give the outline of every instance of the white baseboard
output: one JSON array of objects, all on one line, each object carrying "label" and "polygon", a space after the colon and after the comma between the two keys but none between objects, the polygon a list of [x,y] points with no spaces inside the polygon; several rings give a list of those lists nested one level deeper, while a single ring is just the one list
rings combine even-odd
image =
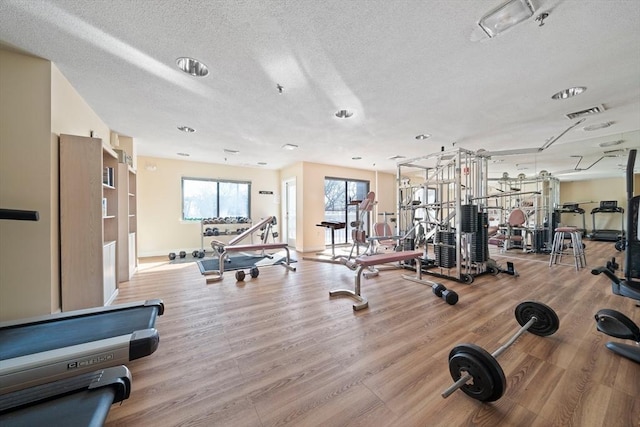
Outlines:
[{"label": "white baseboard", "polygon": [[[168,257],[169,253],[173,252],[177,254],[182,250],[183,250],[189,255],[195,250],[199,251],[202,249],[199,247],[197,248],[183,249],[177,250],[156,251],[140,252],[138,255],[139,258],[151,257],[155,257],[160,256]],[[205,248],[205,253],[211,253],[213,249],[209,248]]]},{"label": "white baseboard", "polygon": [[111,305],[118,295],[119,291],[117,287],[111,296],[108,300],[104,305],[104,306],[108,306]]}]

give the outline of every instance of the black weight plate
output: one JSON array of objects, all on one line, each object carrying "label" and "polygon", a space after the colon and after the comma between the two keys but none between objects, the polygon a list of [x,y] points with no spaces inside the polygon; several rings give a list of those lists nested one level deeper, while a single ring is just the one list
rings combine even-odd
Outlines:
[{"label": "black weight plate", "polygon": [[474,344],[465,343],[458,345],[451,350],[449,357],[449,369],[453,380],[456,381],[462,376],[461,372],[464,371],[470,374],[473,378],[470,384],[466,384],[461,387],[462,391],[469,396],[477,400],[485,402],[490,402],[498,400],[504,393],[506,389],[506,378],[503,370],[494,357],[481,347]]},{"label": "black weight plate", "polygon": [[259,275],[259,269],[256,267],[252,267],[250,270],[250,274],[252,278],[257,278]]},{"label": "black weight plate", "polygon": [[459,298],[458,294],[454,291],[450,290],[444,290],[446,291],[442,292],[442,296],[446,302],[450,305],[454,305],[458,302]]},{"label": "black weight plate", "polygon": [[438,297],[441,297],[444,290],[445,292],[446,288],[443,284],[437,283],[431,286],[434,294]]},{"label": "black weight plate", "polygon": [[244,281],[245,277],[245,272],[241,270],[239,270],[235,273],[235,277],[237,281]]},{"label": "black weight plate", "polygon": [[538,320],[529,327],[528,332],[532,333],[539,336],[547,336],[551,335],[557,331],[559,327],[559,319],[556,313],[548,306],[542,303],[533,301],[526,301],[519,304],[515,310],[515,318],[522,327],[534,316]]}]

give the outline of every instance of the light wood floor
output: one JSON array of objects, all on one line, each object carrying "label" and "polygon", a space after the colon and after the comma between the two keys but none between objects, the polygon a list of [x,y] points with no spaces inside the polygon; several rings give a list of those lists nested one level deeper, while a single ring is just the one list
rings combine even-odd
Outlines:
[{"label": "light wood floor", "polygon": [[[302,260],[303,254],[297,253],[297,273],[277,266],[262,268],[259,278],[236,283],[233,274],[226,274],[222,282],[207,284],[194,263],[171,265],[160,259],[145,260],[132,280],[121,285],[117,303],[162,297],[167,311],[156,321],[162,342],[155,354],[128,364],[134,378],[131,398],[112,408],[106,425],[147,426],[201,425],[206,426],[469,426],[640,426],[640,366],[608,351],[603,344],[614,339],[597,332],[593,315],[601,308],[618,309],[640,324],[640,311],[632,300],[612,295],[608,279],[590,274],[590,267],[600,266],[613,256],[622,261],[611,242],[587,242],[587,268],[577,272],[570,266],[548,267],[548,256],[508,251],[510,259],[495,255],[497,262],[514,261],[520,276],[480,276],[470,285],[442,280],[443,284],[459,293],[461,301],[453,307],[433,295],[429,287],[401,279],[401,270],[383,271],[379,277],[363,280],[362,293],[369,298],[369,309],[354,313],[350,298],[329,298],[329,290],[340,287],[354,288],[354,273],[343,266]],[[550,305],[560,317],[560,330],[546,339],[526,333],[498,359],[507,376],[507,391],[500,401],[483,405],[459,391],[444,400],[439,394],[451,383],[447,358],[452,347],[461,342],[475,343],[492,352],[519,328],[512,312],[519,301],[536,300]]]}]

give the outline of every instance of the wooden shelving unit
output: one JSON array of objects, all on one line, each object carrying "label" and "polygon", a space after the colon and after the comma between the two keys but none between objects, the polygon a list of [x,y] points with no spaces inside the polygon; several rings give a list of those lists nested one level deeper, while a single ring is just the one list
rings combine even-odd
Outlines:
[{"label": "wooden shelving unit", "polygon": [[117,245],[118,251],[118,283],[128,281],[135,271],[137,267],[137,256],[136,252],[137,242],[136,238],[137,226],[136,173],[127,163],[118,163],[118,176],[120,184],[118,188],[118,198],[119,216],[122,220],[119,223]]},{"label": "wooden shelving unit", "polygon": [[[117,282],[116,259],[119,223],[118,177],[116,173],[118,165],[116,154],[99,139],[69,135],[60,135],[59,165],[60,173],[60,255],[62,310],[67,311],[104,305],[114,294]],[[105,168],[112,168],[113,172],[110,179],[105,178]]]}]

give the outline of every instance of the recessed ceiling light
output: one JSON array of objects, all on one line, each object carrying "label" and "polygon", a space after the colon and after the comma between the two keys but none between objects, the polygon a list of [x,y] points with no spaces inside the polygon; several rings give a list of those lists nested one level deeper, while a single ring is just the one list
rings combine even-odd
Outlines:
[{"label": "recessed ceiling light", "polygon": [[402,155],[395,155],[390,157],[387,159],[392,160],[396,160],[404,158],[406,158],[406,156]]},{"label": "recessed ceiling light", "polygon": [[583,130],[586,131],[592,131],[610,127],[610,126],[614,124],[614,122],[602,122],[604,123],[595,124],[588,126],[584,127]]},{"label": "recessed ceiling light", "polygon": [[599,147],[609,147],[619,145],[623,143],[625,141],[623,140],[616,140],[618,141],[614,141],[604,142],[599,144]]},{"label": "recessed ceiling light", "polygon": [[363,158],[359,156],[355,156],[351,158],[353,159],[351,160],[360,160]]},{"label": "recessed ceiling light", "polygon": [[341,118],[349,118],[353,116],[353,112],[346,110],[342,109],[344,110],[338,110],[335,114],[336,117]]},{"label": "recessed ceiling light", "polygon": [[580,94],[584,92],[588,88],[584,87],[570,87],[572,88],[565,89],[554,94],[553,94],[551,98],[557,100],[562,99],[566,99]]},{"label": "recessed ceiling light", "polygon": [[189,153],[179,152],[178,151],[177,155],[185,157],[189,157],[190,155]]},{"label": "recessed ceiling light", "polygon": [[264,166],[268,164],[265,162],[258,162],[257,165],[262,166]]},{"label": "recessed ceiling light", "polygon": [[195,131],[195,129],[187,126],[178,126],[178,129],[186,133],[194,133]]},{"label": "recessed ceiling light", "polygon": [[294,144],[286,144],[282,146],[283,149],[290,150],[294,150],[298,148],[298,146]]},{"label": "recessed ceiling light", "polygon": [[209,71],[207,66],[199,61],[195,59],[187,57],[181,57],[176,60],[177,67],[183,71],[193,76],[200,77],[204,77],[208,75]]},{"label": "recessed ceiling light", "polygon": [[428,134],[420,134],[416,136],[415,135],[415,139],[419,140],[423,140],[428,138],[432,135]]},{"label": "recessed ceiling light", "polygon": [[227,149],[223,149],[224,153],[229,154],[235,155],[236,154],[240,152],[237,150]]}]

